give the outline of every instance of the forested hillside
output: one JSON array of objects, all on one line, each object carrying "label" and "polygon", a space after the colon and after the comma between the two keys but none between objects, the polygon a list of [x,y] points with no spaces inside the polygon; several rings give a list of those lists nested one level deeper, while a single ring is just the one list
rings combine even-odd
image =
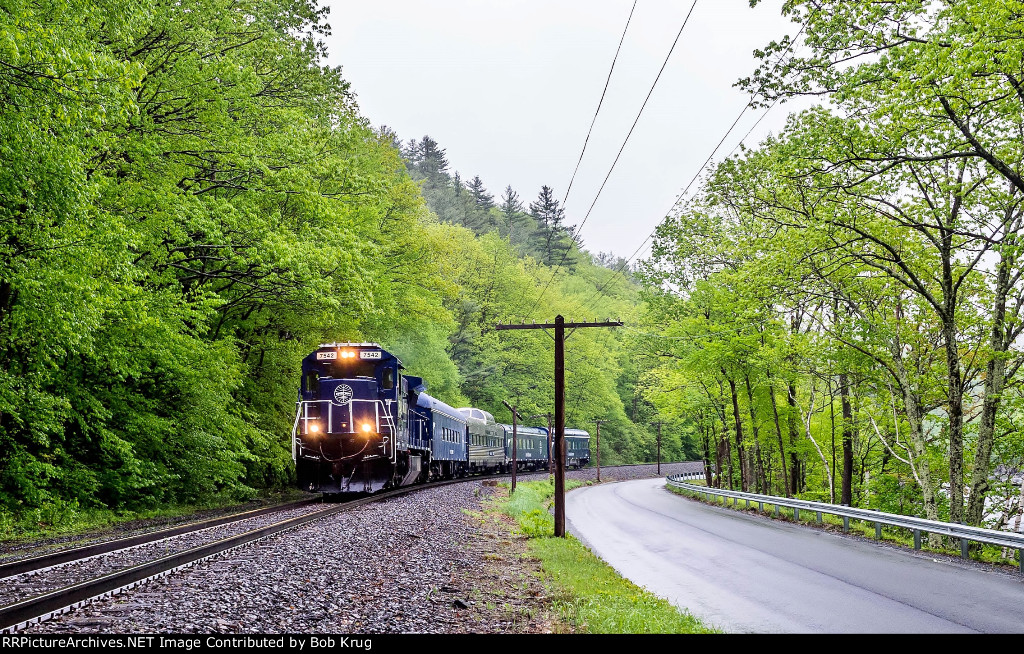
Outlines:
[{"label": "forested hillside", "polygon": [[[550,339],[541,332],[497,332],[489,328],[503,320],[634,316],[639,285],[606,266],[611,255],[592,256],[580,248],[552,189],[545,187],[532,202],[507,187],[496,200],[477,177],[464,181],[448,170],[443,149],[427,137],[403,145],[390,131],[372,129],[339,70],[325,66],[326,11],[302,0],[162,2],[0,1],[0,434],[0,523],[29,514],[42,523],[58,521],[79,509],[131,510],[252,495],[261,489],[286,486],[292,476],[289,443],[301,358],[323,341],[376,341],[400,355],[410,373],[427,378],[432,394],[455,406],[477,405],[508,421],[503,398],[540,425],[551,408],[553,355]],[[655,413],[643,393],[645,363],[632,353],[633,331],[583,330],[567,346],[568,423],[589,430],[602,418],[602,454],[606,462],[653,459]],[[691,457],[681,433],[665,425],[665,458]]]},{"label": "forested hillside", "polygon": [[700,194],[659,228],[652,257],[644,267],[648,351],[659,356],[655,383],[682,390],[671,396],[650,396],[659,409],[686,417],[718,475],[713,484],[1020,530],[1024,457],[1020,342],[1024,296],[1021,230],[1024,217],[1024,37],[1020,2],[811,2],[787,2],[787,11],[805,35],[794,56],[786,56],[789,40],[770,44],[761,54],[765,64],[743,83],[761,108],[804,95],[828,100],[820,106],[791,116],[784,131],[715,167]]}]

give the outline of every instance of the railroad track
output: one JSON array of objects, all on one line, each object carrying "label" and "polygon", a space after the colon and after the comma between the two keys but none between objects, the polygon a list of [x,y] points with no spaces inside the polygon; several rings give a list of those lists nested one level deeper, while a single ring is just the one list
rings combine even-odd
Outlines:
[{"label": "railroad track", "polygon": [[81,560],[104,554],[163,540],[177,536],[231,523],[321,502],[321,498],[310,498],[301,500],[195,522],[118,539],[71,548],[36,556],[4,562],[0,563],[0,579],[16,576],[69,562]]},{"label": "railroad track", "polygon": [[[373,497],[345,504],[329,505],[316,498],[241,513],[154,532],[0,564],[0,578],[4,579],[0,593],[0,633],[13,633],[27,626],[84,605],[94,600],[121,592],[238,547],[365,503]],[[201,544],[175,543],[176,539],[191,536],[200,540],[212,537],[202,533],[219,527],[242,531]],[[173,550],[170,554],[137,552],[142,548],[161,545]],[[300,513],[282,520],[259,520],[283,513]],[[127,554],[128,562],[104,561],[105,557]],[[76,565],[94,568],[83,573],[65,569]],[[60,571],[55,581],[46,578],[46,572]],[[25,591],[43,586],[43,592]],[[249,528],[255,522],[262,524]]]},{"label": "railroad track", "polygon": [[[307,524],[375,502],[425,489],[480,479],[476,478],[462,478],[404,487],[336,504],[323,504],[319,498],[224,517],[151,533],[7,563],[0,567],[0,578],[6,578],[4,585],[11,587],[10,580],[43,574],[48,570],[100,558],[108,554],[128,551],[141,546],[167,541],[181,535],[194,534],[213,527],[236,524],[255,518],[316,505],[311,511],[156,558],[137,563],[8,603],[0,599],[0,633],[14,633],[26,627],[85,605],[93,601],[129,590],[147,582],[189,567],[234,549]],[[494,475],[499,478],[511,475]]]},{"label": "railroad track", "polygon": [[[171,528],[161,531],[0,564],[0,618],[0,633],[13,633],[26,627],[85,605],[95,600],[117,594],[243,546],[367,504],[429,488],[484,479],[478,476],[405,487],[337,504],[324,504],[317,498]],[[92,562],[103,562],[105,558],[161,544],[176,551],[139,554],[132,562],[94,566],[92,571],[80,572],[72,583],[61,582],[60,570]],[[222,537],[205,536],[206,541],[196,545],[174,543],[179,537],[202,533],[220,526],[238,532]],[[32,588],[36,579],[42,579],[49,587],[37,592],[21,590],[16,586]],[[547,471],[519,473],[520,478],[547,477]],[[244,522],[257,522],[254,518],[261,518],[258,525],[239,531]],[[300,512],[280,520],[276,515],[288,512]],[[492,479],[510,478],[510,474],[486,477]],[[64,573],[64,579],[74,576]]]}]

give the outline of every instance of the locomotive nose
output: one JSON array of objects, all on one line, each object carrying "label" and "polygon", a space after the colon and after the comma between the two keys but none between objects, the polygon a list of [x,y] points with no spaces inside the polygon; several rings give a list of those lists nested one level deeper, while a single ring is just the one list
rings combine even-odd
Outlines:
[{"label": "locomotive nose", "polygon": [[321,380],[322,396],[329,401],[327,408],[330,413],[330,432],[337,434],[358,434],[379,433],[379,417],[380,407],[377,383],[374,379],[358,378],[360,379]]}]

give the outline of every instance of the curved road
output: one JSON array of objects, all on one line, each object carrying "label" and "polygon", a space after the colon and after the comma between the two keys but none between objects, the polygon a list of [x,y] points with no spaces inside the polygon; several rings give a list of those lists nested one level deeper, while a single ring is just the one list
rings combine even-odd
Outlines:
[{"label": "curved road", "polygon": [[1024,633],[1024,578],[984,570],[874,543],[693,501],[666,490],[664,478],[598,485],[574,490],[566,495],[567,529],[625,577],[728,633]]}]

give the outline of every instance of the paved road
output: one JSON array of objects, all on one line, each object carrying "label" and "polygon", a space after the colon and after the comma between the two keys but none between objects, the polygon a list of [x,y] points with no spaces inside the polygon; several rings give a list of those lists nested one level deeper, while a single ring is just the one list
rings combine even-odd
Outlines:
[{"label": "paved road", "polygon": [[930,558],[922,553],[906,552],[862,539],[838,535],[696,502],[667,491],[662,478],[583,487],[566,494],[567,528],[624,576],[725,631],[735,633],[1024,633],[1024,579]]}]

